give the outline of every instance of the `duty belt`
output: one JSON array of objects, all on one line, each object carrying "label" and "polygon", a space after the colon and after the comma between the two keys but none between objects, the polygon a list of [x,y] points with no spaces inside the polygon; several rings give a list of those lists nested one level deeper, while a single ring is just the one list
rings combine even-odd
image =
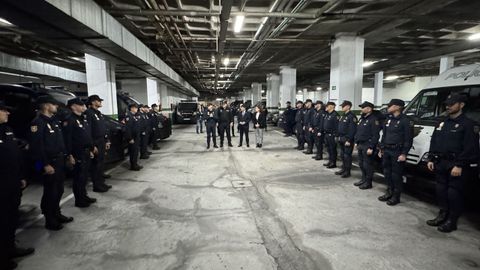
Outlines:
[{"label": "duty belt", "polygon": [[437,160],[441,160],[454,161],[456,158],[456,154],[452,153],[436,153],[438,154],[433,154],[434,159]]},{"label": "duty belt", "polygon": [[404,146],[401,144],[385,144],[384,147],[386,149],[391,149],[395,150],[400,149]]}]

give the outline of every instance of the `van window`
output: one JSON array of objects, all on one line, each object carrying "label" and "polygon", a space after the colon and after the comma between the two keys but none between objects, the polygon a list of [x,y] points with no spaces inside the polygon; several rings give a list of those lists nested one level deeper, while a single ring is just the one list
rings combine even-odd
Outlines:
[{"label": "van window", "polygon": [[480,87],[472,87],[469,92],[469,98],[465,108],[464,109],[466,115],[471,119],[478,123],[480,123]]}]

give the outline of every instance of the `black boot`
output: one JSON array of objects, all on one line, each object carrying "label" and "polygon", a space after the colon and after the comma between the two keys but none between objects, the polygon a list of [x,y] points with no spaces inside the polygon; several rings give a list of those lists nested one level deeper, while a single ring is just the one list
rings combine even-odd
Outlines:
[{"label": "black boot", "polygon": [[84,200],[87,202],[93,204],[91,203],[96,203],[97,201],[97,199],[96,198],[92,198],[88,196],[85,196]]},{"label": "black boot", "polygon": [[19,247],[15,245],[15,247],[11,251],[9,255],[10,258],[15,258],[27,256],[34,253],[35,251],[35,249],[33,248],[25,248]]},{"label": "black boot", "polygon": [[351,175],[350,171],[345,171],[341,176],[341,178],[347,178],[351,176]]},{"label": "black boot", "polygon": [[55,231],[59,231],[59,230],[63,229],[63,226],[56,218],[52,217],[45,217],[45,228],[49,230]]},{"label": "black boot", "polygon": [[331,165],[331,164],[330,160],[329,162],[323,164],[323,166],[326,166],[327,167]]},{"label": "black boot", "polygon": [[343,174],[345,171],[345,169],[343,168],[339,171],[335,172],[335,175],[343,175]]},{"label": "black boot", "polygon": [[358,186],[356,187],[363,185],[366,181],[365,182],[362,178],[362,180],[358,180],[360,181],[354,183],[354,186]]},{"label": "black boot", "polygon": [[313,154],[313,151],[308,149],[306,149],[308,150],[303,153],[308,155],[309,154]]},{"label": "black boot", "polygon": [[457,230],[457,223],[456,219],[452,219],[450,218],[446,220],[442,225],[438,226],[437,230],[444,233],[449,233],[454,231]]},{"label": "black boot", "polygon": [[361,185],[358,187],[362,190],[371,189],[373,187],[371,182],[366,182]]},{"label": "black boot", "polygon": [[384,195],[383,195],[379,197],[378,198],[379,201],[385,202],[391,199],[393,194],[392,193],[391,189],[387,189]]},{"label": "black boot", "polygon": [[432,226],[439,226],[444,223],[447,219],[448,215],[448,212],[442,209],[438,212],[440,213],[434,219],[426,221],[427,225]]},{"label": "black boot", "polygon": [[75,201],[75,207],[82,208],[86,208],[90,206],[90,203],[86,202],[88,201],[82,200],[78,200],[80,201]]},{"label": "black boot", "polygon": [[69,217],[62,215],[64,214],[59,213],[57,216],[57,218],[58,222],[63,223],[68,223],[73,222],[74,218],[73,217]]},{"label": "black boot", "polygon": [[391,198],[385,203],[390,206],[394,206],[398,204],[399,202],[400,204],[400,193],[396,192],[395,192]]},{"label": "black boot", "polygon": [[333,169],[331,168],[336,168],[337,167],[335,163],[331,162],[331,164],[325,168]]}]

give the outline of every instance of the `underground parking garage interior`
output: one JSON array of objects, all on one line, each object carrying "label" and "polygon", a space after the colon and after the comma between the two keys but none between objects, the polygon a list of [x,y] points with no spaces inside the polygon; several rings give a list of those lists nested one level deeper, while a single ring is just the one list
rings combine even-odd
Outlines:
[{"label": "underground parking garage interior", "polygon": [[480,269],[480,147],[480,1],[460,0],[5,0],[0,1],[0,263],[0,269],[284,269],[436,269]]}]

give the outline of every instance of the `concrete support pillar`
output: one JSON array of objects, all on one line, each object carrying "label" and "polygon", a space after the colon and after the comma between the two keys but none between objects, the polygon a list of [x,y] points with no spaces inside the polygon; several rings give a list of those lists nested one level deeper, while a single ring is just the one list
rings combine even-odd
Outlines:
[{"label": "concrete support pillar", "polygon": [[261,102],[262,98],[262,84],[257,82],[253,82],[251,85],[252,97],[252,106],[254,106],[260,102]]},{"label": "concrete support pillar", "polygon": [[280,106],[279,102],[280,80],[280,76],[279,76],[275,74],[268,74],[267,77],[267,108],[270,112],[277,112]]},{"label": "concrete support pillar", "polygon": [[344,100],[350,100],[353,104],[353,108],[358,108],[358,106],[361,102],[361,95],[363,80],[364,43],[364,39],[353,34],[346,33],[336,34],[336,38],[331,47],[331,66],[330,79],[329,100],[339,104]]},{"label": "concrete support pillar", "polygon": [[101,112],[106,115],[118,115],[117,100],[117,93],[115,75],[115,66],[111,63],[98,58],[89,54],[85,54],[85,60],[87,83],[87,87],[88,95],[99,95],[103,99],[104,99],[102,108],[100,108]]},{"label": "concrete support pillar", "polygon": [[[244,103],[248,101],[252,101],[252,89],[246,88],[245,90],[244,88],[244,92],[243,101]],[[252,105],[253,107],[253,104]]]},{"label": "concrete support pillar", "polygon": [[440,58],[440,62],[439,73],[440,74],[453,67],[454,65],[454,56],[443,56]]},{"label": "concrete support pillar", "polygon": [[167,85],[160,83],[157,84],[157,85],[160,98],[160,106],[163,112],[170,112],[171,110],[170,100],[168,94],[168,89]]},{"label": "concrete support pillar", "polygon": [[160,95],[158,89],[158,83],[156,79],[152,78],[146,78],[146,82],[147,100],[147,105],[151,106],[153,104],[157,104],[158,106],[160,99]]},{"label": "concrete support pillar", "polygon": [[374,105],[377,106],[381,106],[383,103],[383,85],[384,75],[383,71],[382,71],[375,73],[374,80]]},{"label": "concrete support pillar", "polygon": [[284,110],[286,107],[286,102],[289,101],[295,104],[296,92],[296,69],[288,66],[280,66],[280,94],[279,96],[280,110]]}]

